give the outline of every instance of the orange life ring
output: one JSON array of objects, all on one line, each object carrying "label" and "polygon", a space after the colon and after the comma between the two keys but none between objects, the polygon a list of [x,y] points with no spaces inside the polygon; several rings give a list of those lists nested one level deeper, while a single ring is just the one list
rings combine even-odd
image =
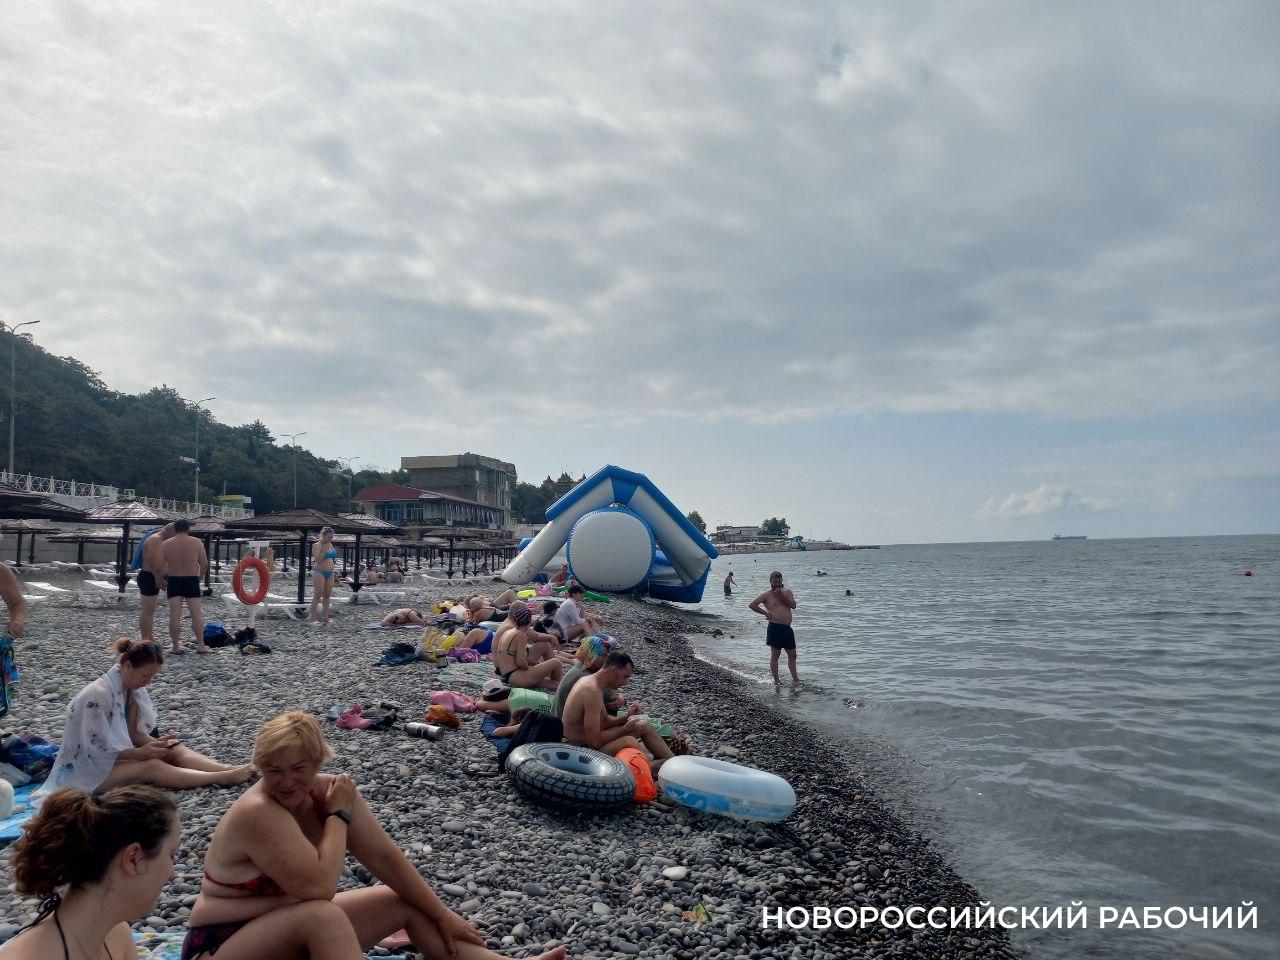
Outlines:
[{"label": "orange life ring", "polygon": [[[246,605],[255,605],[262,602],[266,597],[269,587],[269,573],[266,563],[261,559],[252,555],[247,555],[240,560],[234,569],[232,580],[233,590],[238,599]],[[251,594],[246,591],[243,585],[243,577],[245,570],[253,568],[258,574],[258,590]]]}]

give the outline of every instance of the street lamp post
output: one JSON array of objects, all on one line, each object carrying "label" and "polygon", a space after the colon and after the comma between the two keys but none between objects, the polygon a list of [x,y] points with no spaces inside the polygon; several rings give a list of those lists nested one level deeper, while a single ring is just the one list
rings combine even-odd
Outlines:
[{"label": "street lamp post", "polygon": [[337,457],[338,460],[346,462],[347,466],[348,492],[348,499],[349,505],[351,500],[352,488],[352,478],[353,476],[351,462],[358,458],[354,456],[352,457]]},{"label": "street lamp post", "polygon": [[215,397],[210,397],[199,401],[195,402],[196,411],[195,432],[195,504],[197,516],[199,514],[200,500],[199,483],[200,463],[199,442],[198,437],[200,417],[200,409],[201,405],[217,398]]},{"label": "street lamp post", "polygon": [[293,449],[293,507],[297,508],[297,476],[296,463],[297,445],[296,441],[298,437],[307,435],[305,431],[300,433],[292,434],[282,433],[281,436],[290,438]]},{"label": "street lamp post", "polygon": [[16,343],[18,338],[17,331],[24,326],[39,324],[42,321],[36,320],[21,323],[7,327],[12,336],[11,347],[11,374],[10,397],[8,474],[12,475],[14,471],[15,419],[16,415]]}]

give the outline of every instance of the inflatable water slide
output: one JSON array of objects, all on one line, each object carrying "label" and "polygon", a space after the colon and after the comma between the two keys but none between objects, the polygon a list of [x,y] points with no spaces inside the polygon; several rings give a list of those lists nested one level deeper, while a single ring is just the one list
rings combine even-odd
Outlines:
[{"label": "inflatable water slide", "polygon": [[590,590],[645,593],[657,599],[686,603],[700,603],[713,559],[719,555],[715,547],[645,475],[607,464],[546,509],[547,525],[525,544],[501,576],[508,584],[526,584],[540,573],[554,574],[566,562],[574,579]]}]

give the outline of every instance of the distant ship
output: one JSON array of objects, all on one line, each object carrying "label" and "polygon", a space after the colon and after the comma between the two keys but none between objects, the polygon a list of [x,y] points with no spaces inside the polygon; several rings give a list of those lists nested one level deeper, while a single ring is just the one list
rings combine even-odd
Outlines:
[{"label": "distant ship", "polygon": [[1054,534],[1052,538],[1053,541],[1066,541],[1087,540],[1087,535],[1070,535]]}]

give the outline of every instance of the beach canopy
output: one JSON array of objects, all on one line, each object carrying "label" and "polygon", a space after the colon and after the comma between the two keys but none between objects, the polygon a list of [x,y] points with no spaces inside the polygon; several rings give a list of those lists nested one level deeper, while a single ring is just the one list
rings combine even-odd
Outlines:
[{"label": "beach canopy", "polygon": [[0,517],[11,519],[32,519],[72,522],[83,520],[85,514],[83,510],[62,503],[44,495],[32,493],[7,484],[0,484]]},{"label": "beach canopy", "polygon": [[120,525],[121,531],[117,544],[117,570],[116,581],[122,595],[129,580],[127,567],[131,557],[129,547],[131,526],[137,525],[151,528],[164,525],[179,518],[179,514],[154,508],[135,500],[123,500],[91,509],[84,514],[83,521],[91,524]]},{"label": "beach canopy", "polygon": [[[297,531],[301,534],[300,559],[300,573],[305,573],[305,562],[309,533],[328,527],[332,528],[335,534],[353,534],[355,547],[358,558],[362,537],[375,532],[368,524],[347,519],[340,515],[308,508],[296,508],[248,518],[233,520],[225,524],[229,532],[250,534],[257,533],[268,535],[275,531]],[[297,602],[301,604],[305,597],[306,576],[298,575]],[[358,592],[360,585],[358,581],[352,584],[352,589]]]}]

